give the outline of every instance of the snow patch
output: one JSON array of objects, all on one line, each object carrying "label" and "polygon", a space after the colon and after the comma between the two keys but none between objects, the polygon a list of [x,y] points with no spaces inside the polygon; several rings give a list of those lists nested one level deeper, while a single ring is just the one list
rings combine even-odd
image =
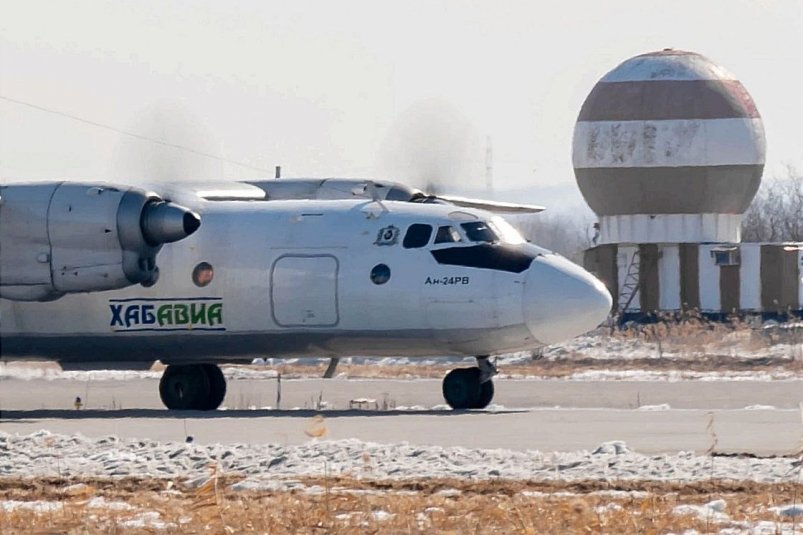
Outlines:
[{"label": "snow patch", "polygon": [[138,514],[130,519],[124,520],[118,523],[118,526],[126,528],[137,528],[163,530],[176,528],[175,524],[162,521],[160,518],[160,513],[153,511],[146,511]]},{"label": "snow patch", "polygon": [[102,497],[95,497],[88,501],[86,507],[94,509],[102,509],[116,511],[128,511],[136,509],[126,502],[118,501],[108,501]]},{"label": "snow patch", "polygon": [[28,510],[37,513],[46,513],[59,511],[63,508],[63,504],[60,502],[48,501],[30,501],[4,500],[0,502],[0,508],[5,512],[10,512],[20,510]]},{"label": "snow patch", "polygon": [[395,515],[386,511],[382,510],[372,510],[372,516],[376,521],[383,522],[392,519]]},{"label": "snow patch", "polygon": [[678,505],[673,510],[673,514],[678,516],[689,515],[695,516],[700,520],[708,522],[721,523],[730,522],[730,517],[724,511],[726,507],[726,503],[723,499],[718,499],[703,505]]},{"label": "snow patch", "polygon": [[233,484],[230,488],[235,491],[264,491],[275,492],[296,490],[305,491],[310,488],[299,480],[282,478],[269,478],[249,477],[237,483]]},{"label": "snow patch", "polygon": [[663,403],[665,404],[645,405],[639,406],[637,410],[644,411],[666,411],[671,410],[671,406],[669,404]]},{"label": "snow patch", "polygon": [[596,514],[604,514],[610,512],[622,511],[623,507],[616,503],[608,503],[608,504],[596,506],[594,510]]},{"label": "snow patch", "polygon": [[619,455],[633,453],[624,441],[608,441],[610,442],[605,442],[598,446],[592,453],[594,455]]},{"label": "snow patch", "polygon": [[769,509],[779,516],[792,517],[803,516],[803,505],[799,504],[791,504],[789,505],[780,506],[771,508]]},{"label": "snow patch", "polygon": [[[768,381],[797,379],[800,377],[792,372],[780,370],[764,371],[743,371],[702,372],[679,370],[588,370],[574,373],[565,378],[567,380],[596,382],[603,381],[663,382],[676,382],[693,380],[714,382],[719,381]],[[556,378],[555,380],[563,380],[564,378]]]}]

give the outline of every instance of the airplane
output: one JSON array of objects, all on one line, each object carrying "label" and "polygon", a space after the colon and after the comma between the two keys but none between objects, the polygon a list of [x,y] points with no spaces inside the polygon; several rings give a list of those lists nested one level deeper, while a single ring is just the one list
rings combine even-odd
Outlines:
[{"label": "airplane", "polygon": [[165,183],[142,186],[81,182],[11,183],[0,185],[0,360],[46,359],[58,361],[64,369],[148,369],[157,359],[166,365],[158,387],[163,404],[171,410],[215,410],[225,398],[226,382],[219,364],[251,362],[254,357],[330,357],[330,377],[339,358],[358,355],[419,357],[435,355],[476,357],[477,366],[453,369],[442,380],[443,399],[454,409],[485,408],[493,399],[496,368],[489,357],[501,353],[535,349],[577,336],[598,326],[611,312],[612,297],[600,280],[563,257],[526,241],[500,213],[538,212],[541,207],[429,195],[400,183],[358,179],[283,179],[244,182]]}]

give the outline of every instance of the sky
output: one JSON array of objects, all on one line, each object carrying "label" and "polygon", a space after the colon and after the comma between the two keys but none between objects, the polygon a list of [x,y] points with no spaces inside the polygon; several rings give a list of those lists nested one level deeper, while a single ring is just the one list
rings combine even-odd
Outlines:
[{"label": "sky", "polygon": [[[735,74],[752,95],[764,120],[768,146],[765,176],[782,176],[789,165],[803,171],[803,68],[803,1],[795,0],[564,1],[560,2],[447,0],[437,1],[180,1],[0,1],[0,180],[80,179],[105,181],[243,179],[272,176],[273,166],[281,165],[285,176],[348,176],[393,179],[418,185],[434,182],[442,191],[485,193],[488,145],[492,151],[493,196],[498,199],[543,203],[559,213],[584,209],[571,165],[571,134],[581,105],[598,78],[631,56],[668,47],[699,51]],[[25,102],[128,132],[191,148],[197,152],[182,151],[2,99]],[[198,155],[198,151],[243,164]]]}]

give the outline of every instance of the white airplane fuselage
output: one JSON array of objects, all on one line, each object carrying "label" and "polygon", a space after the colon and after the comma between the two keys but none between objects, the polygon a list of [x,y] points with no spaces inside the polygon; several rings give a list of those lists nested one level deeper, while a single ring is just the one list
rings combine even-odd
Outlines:
[{"label": "white airplane fuselage", "polygon": [[[257,356],[286,357],[309,356],[332,357],[360,355],[485,355],[536,348],[575,336],[595,327],[609,312],[612,298],[599,280],[564,258],[527,243],[473,241],[463,224],[494,219],[487,211],[445,205],[359,199],[322,201],[196,201],[191,207],[201,215],[202,225],[194,234],[163,249],[158,256],[160,279],[151,287],[136,285],[120,290],[66,295],[52,302],[22,302],[0,299],[1,359],[48,358],[66,363],[83,361],[149,363],[159,359],[169,363],[244,361]],[[404,244],[411,225],[430,226],[431,233],[425,243],[410,247]],[[198,286],[193,280],[193,272],[202,262],[211,265],[214,277],[207,286]]]}]

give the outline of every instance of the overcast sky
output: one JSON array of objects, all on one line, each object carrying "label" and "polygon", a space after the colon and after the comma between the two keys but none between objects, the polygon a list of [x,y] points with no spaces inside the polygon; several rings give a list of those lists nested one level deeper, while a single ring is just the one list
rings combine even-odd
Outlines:
[{"label": "overcast sky", "polygon": [[[768,145],[766,176],[783,174],[787,163],[803,170],[803,2],[799,0],[675,0],[669,3],[632,0],[539,2],[527,1],[228,1],[45,2],[0,0],[0,96],[16,99],[269,170],[281,163],[287,176],[375,176],[415,182],[445,178],[447,189],[481,189],[484,183],[487,141],[492,143],[494,183],[498,198],[554,202],[556,194],[571,196],[575,190],[571,161],[571,133],[582,101],[600,77],[630,56],[666,47],[695,50],[722,64],[740,79],[754,98],[765,123]],[[267,173],[159,146],[56,115],[0,100],[0,179],[84,178],[122,181],[140,178],[253,178]]]}]

